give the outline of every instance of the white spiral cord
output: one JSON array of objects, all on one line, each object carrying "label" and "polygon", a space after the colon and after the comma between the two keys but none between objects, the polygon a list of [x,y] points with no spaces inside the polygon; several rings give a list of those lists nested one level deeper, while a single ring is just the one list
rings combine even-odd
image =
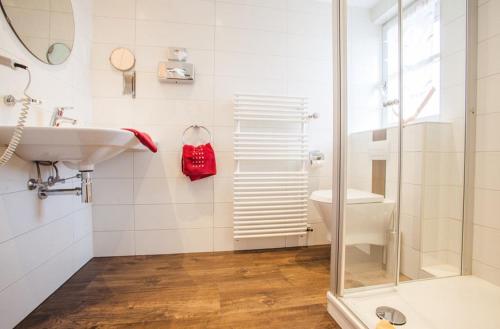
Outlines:
[{"label": "white spiral cord", "polygon": [[12,157],[21,141],[25,124],[26,124],[30,107],[30,103],[32,102],[32,98],[27,94],[27,90],[31,83],[31,74],[29,70],[30,69],[26,69],[28,73],[28,82],[24,90],[24,97],[22,101],[22,108],[15,128],[9,144],[5,150],[0,158],[0,166],[5,165]]}]

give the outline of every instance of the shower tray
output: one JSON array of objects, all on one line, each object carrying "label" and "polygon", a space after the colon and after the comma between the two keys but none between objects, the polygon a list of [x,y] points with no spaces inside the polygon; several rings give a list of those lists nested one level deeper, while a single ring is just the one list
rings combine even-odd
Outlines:
[{"label": "shower tray", "polygon": [[407,316],[407,324],[398,328],[409,329],[469,329],[473,328],[490,329],[498,329],[500,325],[500,287],[474,276],[459,276],[453,277],[402,283],[396,288],[383,288],[350,293],[341,299],[368,328],[375,328],[379,320],[375,314],[375,309],[381,305],[395,307]]}]

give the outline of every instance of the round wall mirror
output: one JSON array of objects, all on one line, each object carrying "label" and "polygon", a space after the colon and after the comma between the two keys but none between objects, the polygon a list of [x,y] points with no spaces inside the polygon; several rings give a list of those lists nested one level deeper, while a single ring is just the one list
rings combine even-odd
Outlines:
[{"label": "round wall mirror", "polygon": [[72,4],[70,0],[47,1],[35,0],[0,0],[0,5],[6,19],[14,32],[23,45],[38,59],[48,64],[56,65],[65,62],[70,55],[73,47],[75,29]]},{"label": "round wall mirror", "polygon": [[111,54],[109,59],[112,66],[119,71],[126,72],[132,69],[135,65],[135,57],[131,50],[121,47],[113,50]]}]

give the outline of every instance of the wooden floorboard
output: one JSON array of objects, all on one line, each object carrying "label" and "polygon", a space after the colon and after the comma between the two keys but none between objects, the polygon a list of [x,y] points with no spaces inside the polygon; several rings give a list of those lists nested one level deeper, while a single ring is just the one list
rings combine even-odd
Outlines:
[{"label": "wooden floorboard", "polygon": [[95,258],[87,264],[16,327],[19,328],[183,328],[234,329],[238,328],[253,329],[263,328],[322,329],[339,328],[326,312],[326,294],[329,284],[329,269],[330,249],[329,246],[280,249],[274,250],[127,257]]}]

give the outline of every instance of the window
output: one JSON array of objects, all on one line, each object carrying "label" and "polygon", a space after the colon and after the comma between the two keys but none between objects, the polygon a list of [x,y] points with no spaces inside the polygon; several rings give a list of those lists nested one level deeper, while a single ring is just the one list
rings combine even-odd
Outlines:
[{"label": "window", "polygon": [[[406,122],[410,121],[430,119],[438,117],[440,113],[439,91],[440,87],[440,0],[417,0],[404,9],[403,32],[403,117]],[[398,27],[397,19],[394,18],[383,25],[383,103],[398,99],[399,91]],[[385,106],[382,120],[387,127],[398,123],[398,113],[397,106]]]}]

